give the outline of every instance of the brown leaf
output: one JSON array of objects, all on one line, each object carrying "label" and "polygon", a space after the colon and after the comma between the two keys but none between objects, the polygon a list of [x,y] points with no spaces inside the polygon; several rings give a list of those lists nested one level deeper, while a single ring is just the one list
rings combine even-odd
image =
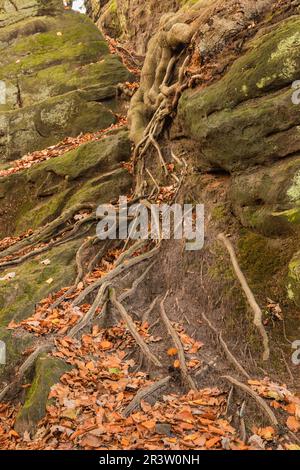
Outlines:
[{"label": "brown leaf", "polygon": [[91,434],[87,434],[81,439],[80,444],[83,447],[97,448],[101,446],[103,442],[103,439],[98,437]]},{"label": "brown leaf", "polygon": [[176,356],[178,354],[178,350],[175,348],[169,348],[167,352],[168,356]]},{"label": "brown leaf", "polygon": [[297,432],[300,431],[300,421],[293,416],[289,416],[287,420],[287,425],[289,429],[293,432]]}]

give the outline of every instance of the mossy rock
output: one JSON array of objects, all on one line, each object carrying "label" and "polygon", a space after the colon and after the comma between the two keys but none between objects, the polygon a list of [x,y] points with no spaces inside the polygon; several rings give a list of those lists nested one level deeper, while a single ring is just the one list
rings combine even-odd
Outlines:
[{"label": "mossy rock", "polygon": [[31,168],[4,178],[0,178],[0,193],[3,223],[0,232],[2,237],[10,235],[14,232],[19,233],[26,231],[30,228],[34,229],[56,218],[65,208],[70,207],[76,203],[93,203],[100,204],[106,202],[122,194],[127,194],[130,189],[132,182],[130,174],[120,166],[120,162],[128,160],[131,154],[131,145],[126,131],[121,130],[100,141],[86,143],[63,155],[35,165]]},{"label": "mossy rock", "polygon": [[242,173],[233,177],[230,192],[230,197],[235,213],[239,218],[243,226],[253,229],[260,232],[265,235],[271,236],[291,234],[300,231],[300,155],[295,154],[292,158],[282,160],[276,163],[271,166],[254,169]]},{"label": "mossy rock", "polygon": [[107,128],[117,120],[111,109],[118,113],[117,84],[133,79],[132,75],[124,66],[119,58],[110,54],[106,41],[100,31],[86,16],[71,11],[61,12],[59,14],[26,18],[1,30],[0,35],[0,50],[5,50],[0,59],[0,79],[6,84],[6,103],[0,106],[0,161],[14,160],[31,151],[43,149],[61,140],[65,137]]},{"label": "mossy rock", "polygon": [[[37,304],[51,293],[60,290],[61,288],[72,284],[76,275],[75,260],[75,255],[77,250],[82,242],[82,240],[76,240],[50,250],[45,254],[39,255],[31,259],[16,267],[12,267],[1,272],[0,277],[5,277],[5,275],[11,272],[15,272],[15,277],[12,279],[0,281],[0,327],[6,326],[13,320],[17,322],[22,320],[34,313],[34,309]],[[50,265],[45,265],[40,263],[46,258],[50,260]]]},{"label": "mossy rock", "polygon": [[186,134],[199,142],[199,157],[214,166],[231,172],[278,159],[300,151],[300,136],[299,129],[300,119],[299,106],[292,104],[292,82],[300,77],[300,17],[296,16],[276,25],[249,43],[244,55],[236,60],[223,79],[200,91],[188,91],[184,93],[179,103],[178,117]]},{"label": "mossy rock", "polygon": [[0,340],[5,343],[6,351],[6,364],[0,366],[0,380],[10,380],[12,375],[14,374],[15,369],[24,359],[23,353],[27,349],[31,348],[35,342],[35,338],[29,333],[25,332],[21,332],[17,330],[9,330],[5,327],[0,327]]},{"label": "mossy rock", "polygon": [[289,299],[295,303],[299,308],[300,306],[300,252],[297,252],[292,259],[289,264],[288,283],[287,290],[288,288],[288,295]]},{"label": "mossy rock", "polygon": [[18,414],[16,418],[15,428],[17,432],[21,434],[27,431],[29,432],[34,430],[39,421],[45,416],[47,403],[51,387],[57,383],[62,375],[70,368],[65,362],[58,358],[51,357],[43,354],[37,359],[35,367],[35,373],[33,382],[27,393],[25,402]]},{"label": "mossy rock", "polygon": [[3,28],[12,24],[19,22],[25,18],[47,14],[51,14],[54,15],[62,12],[63,8],[63,2],[59,0],[15,0],[11,2],[4,0],[0,0],[0,27]]},{"label": "mossy rock", "polygon": [[0,121],[5,132],[0,135],[0,158],[3,160],[13,160],[21,157],[26,153],[33,151],[42,149],[56,143],[61,140],[66,136],[78,136],[81,132],[85,133],[106,128],[115,123],[116,119],[112,112],[100,103],[93,101],[86,101],[80,91],[74,91],[61,96],[50,98],[38,104],[20,109],[22,110],[3,113],[0,117]]}]

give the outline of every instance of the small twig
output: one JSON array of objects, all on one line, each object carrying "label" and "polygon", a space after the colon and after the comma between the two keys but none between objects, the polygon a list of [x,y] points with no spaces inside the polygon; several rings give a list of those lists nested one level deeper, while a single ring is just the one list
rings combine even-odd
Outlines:
[{"label": "small twig", "polygon": [[162,367],[162,365],[158,358],[151,352],[148,346],[138,332],[134,323],[132,319],[122,304],[118,301],[116,297],[116,293],[113,287],[110,291],[110,300],[112,304],[118,311],[125,322],[131,334],[148,360],[158,367]]},{"label": "small twig", "polygon": [[142,320],[144,322],[148,321],[149,317],[149,316],[152,312],[155,306],[158,299],[158,295],[152,302],[148,309],[145,311],[143,315]]},{"label": "small twig", "polygon": [[186,364],[184,350],[180,339],[177,333],[173,327],[167,315],[165,310],[164,303],[168,295],[169,291],[167,291],[166,295],[162,300],[160,304],[160,309],[161,317],[165,325],[168,332],[171,337],[178,352],[178,357],[180,364],[180,369],[184,380],[188,385],[192,389],[197,391],[197,387],[194,381],[188,372],[188,369]]},{"label": "small twig", "polygon": [[234,270],[237,277],[245,294],[249,304],[254,313],[254,324],[258,330],[262,338],[263,342],[264,349],[263,358],[264,361],[268,360],[270,355],[269,342],[268,336],[264,327],[262,320],[262,311],[257,303],[255,298],[239,265],[237,259],[233,246],[227,237],[223,234],[219,234],[217,238],[222,242],[229,253]]},{"label": "small twig", "polygon": [[294,377],[288,364],[283,351],[281,348],[280,351],[285,365],[286,367],[286,369],[290,377],[292,383],[294,383]]},{"label": "small twig", "polygon": [[227,416],[230,408],[232,398],[233,394],[233,389],[234,391],[233,385],[230,389],[229,394],[227,400],[225,414],[225,416]]},{"label": "small twig", "polygon": [[222,333],[220,333],[219,336],[219,340],[222,347],[227,357],[235,366],[238,371],[248,379],[250,379],[250,375],[247,372],[234,356],[229,349],[222,336]]}]

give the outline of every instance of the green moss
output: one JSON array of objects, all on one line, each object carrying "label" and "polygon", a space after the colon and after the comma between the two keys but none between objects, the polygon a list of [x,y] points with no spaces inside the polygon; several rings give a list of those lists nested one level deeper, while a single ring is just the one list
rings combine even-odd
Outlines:
[{"label": "green moss", "polygon": [[294,177],[292,186],[288,189],[287,194],[291,201],[294,202],[300,201],[300,170]]},{"label": "green moss", "polygon": [[225,205],[224,204],[220,204],[213,208],[213,209],[211,213],[213,220],[218,221],[216,222],[224,220],[227,215],[227,210]]},{"label": "green moss", "polygon": [[35,375],[31,386],[27,393],[24,405],[19,412],[16,419],[15,429],[20,433],[27,431],[33,431],[38,423],[44,416],[46,412],[46,407],[49,393],[52,386],[58,382],[60,378],[69,368],[64,361],[57,358],[41,355],[37,360],[35,368]]},{"label": "green moss", "polygon": [[131,186],[132,180],[128,172],[120,167],[120,162],[128,160],[131,154],[131,145],[126,131],[119,131],[102,140],[87,143],[61,156],[45,161],[19,173],[0,179],[0,194],[3,213],[0,235],[4,237],[14,233],[18,234],[32,228],[34,229],[54,219],[66,208],[78,202],[86,203],[91,202],[96,203],[107,202],[112,199],[128,192]]},{"label": "green moss", "polygon": [[[232,171],[267,162],[271,158],[280,158],[293,153],[300,149],[299,140],[299,129],[300,119],[298,107],[291,104],[292,91],[289,85],[300,77],[300,50],[299,33],[300,21],[299,17],[292,17],[269,30],[249,43],[245,54],[236,60],[223,78],[202,90],[189,90],[184,93],[179,102],[178,117],[187,135],[199,142],[199,157],[213,165]],[[293,37],[293,46],[289,50],[287,64],[287,54],[281,53],[290,42]]]},{"label": "green moss", "polygon": [[[25,262],[21,265],[7,269],[1,273],[1,277],[10,272],[16,272],[14,279],[4,281],[0,281],[0,326],[7,326],[12,320],[17,321],[21,321],[29,315],[33,313],[35,305],[44,298],[51,292],[55,292],[73,282],[76,273],[75,264],[75,254],[81,242],[80,239],[55,248],[47,252],[47,257],[50,261],[50,265],[45,266],[40,263],[45,258],[42,254],[32,259]],[[46,282],[52,279],[52,282]]]},{"label": "green moss", "polygon": [[300,223],[300,207],[297,207],[295,208],[280,212],[275,212],[271,214],[275,217],[282,218],[288,221],[288,223],[292,224],[293,225],[299,225]]},{"label": "green moss", "polygon": [[283,262],[280,254],[275,252],[269,239],[252,232],[245,232],[244,236],[240,238],[238,245],[239,258],[242,266],[250,277],[252,281],[257,284],[264,282],[265,283],[275,275],[279,269],[281,269]]},{"label": "green moss", "polygon": [[[21,36],[11,45],[7,51],[7,55],[1,59],[0,72],[3,77],[6,78],[29,71],[30,73],[46,67],[58,61],[65,63],[72,62],[78,66],[98,60],[102,56],[109,53],[108,47],[101,33],[87,17],[82,17],[74,13],[54,17],[43,18],[43,22],[47,31],[26,36]],[[22,28],[22,23],[16,27]]]},{"label": "green moss", "polygon": [[0,376],[1,380],[8,379],[15,368],[23,359],[23,352],[32,346],[34,342],[34,338],[31,334],[23,332],[21,334],[17,331],[9,330],[5,327],[0,327],[0,340],[4,342],[6,346],[6,365],[0,365]]}]

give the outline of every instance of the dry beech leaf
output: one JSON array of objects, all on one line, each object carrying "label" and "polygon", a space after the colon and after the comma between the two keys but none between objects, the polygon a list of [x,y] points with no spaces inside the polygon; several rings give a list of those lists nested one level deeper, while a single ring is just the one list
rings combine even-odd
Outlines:
[{"label": "dry beech leaf", "polygon": [[300,431],[300,421],[293,416],[289,416],[287,420],[287,425],[289,429],[293,432],[297,432]]},{"label": "dry beech leaf", "polygon": [[167,352],[168,356],[176,356],[178,354],[178,350],[175,348],[169,348]]}]

